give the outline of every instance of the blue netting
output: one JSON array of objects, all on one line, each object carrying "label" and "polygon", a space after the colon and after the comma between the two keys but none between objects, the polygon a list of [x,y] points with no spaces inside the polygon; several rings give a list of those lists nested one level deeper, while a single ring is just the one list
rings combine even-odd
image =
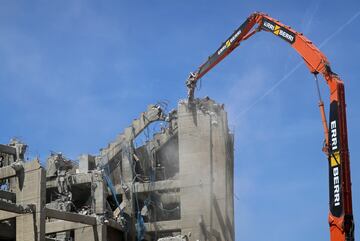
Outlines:
[{"label": "blue netting", "polygon": [[145,231],[145,227],[143,218],[140,213],[141,212],[138,212],[136,224],[135,226],[136,226],[137,241],[140,241],[144,239]]},{"label": "blue netting", "polygon": [[112,194],[114,200],[117,206],[120,210],[120,205],[118,200],[117,198],[117,194],[115,189],[110,178],[104,173],[103,174],[103,175],[107,184],[107,185],[109,188]]}]

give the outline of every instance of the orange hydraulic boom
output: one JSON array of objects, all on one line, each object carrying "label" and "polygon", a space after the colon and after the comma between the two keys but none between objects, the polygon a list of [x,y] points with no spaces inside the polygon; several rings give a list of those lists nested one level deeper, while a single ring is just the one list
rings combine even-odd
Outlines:
[{"label": "orange hydraulic boom", "polygon": [[207,60],[196,71],[191,73],[186,82],[188,90],[188,97],[189,103],[192,103],[197,81],[228,55],[245,40],[249,38],[256,33],[262,30],[270,32],[286,41],[298,52],[305,62],[311,73],[315,75],[321,74],[324,78],[330,90],[330,105],[329,126],[327,122],[324,109],[324,104],[320,98],[319,105],[325,136],[325,144],[324,151],[328,157],[329,165],[329,212],[328,219],[330,227],[330,235],[331,241],[354,241],[354,226],[352,204],[351,181],[346,118],[346,110],[344,84],[340,77],[331,70],[329,62],[324,54],[309,40],[301,33],[298,32],[263,13],[256,12],[251,15]]}]

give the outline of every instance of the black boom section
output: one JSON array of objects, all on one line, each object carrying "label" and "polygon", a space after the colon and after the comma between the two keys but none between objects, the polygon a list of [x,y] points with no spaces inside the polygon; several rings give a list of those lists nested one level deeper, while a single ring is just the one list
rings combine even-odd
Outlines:
[{"label": "black boom section", "polygon": [[198,77],[203,75],[212,67],[220,61],[232,50],[237,46],[244,34],[242,34],[244,29],[248,26],[249,20],[248,18],[239,28],[235,30],[233,34],[218,48],[216,52],[211,55],[205,63],[201,66],[200,67],[197,73]]},{"label": "black boom section", "polygon": [[334,217],[341,217],[343,214],[343,208],[342,183],[342,171],[340,149],[340,126],[338,112],[338,101],[333,101],[330,105],[330,110],[329,133],[329,197],[330,211]]}]

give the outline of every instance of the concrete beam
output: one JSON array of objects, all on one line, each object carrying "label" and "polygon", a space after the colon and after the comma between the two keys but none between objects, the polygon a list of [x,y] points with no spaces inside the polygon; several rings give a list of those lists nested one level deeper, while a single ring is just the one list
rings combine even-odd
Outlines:
[{"label": "concrete beam", "polygon": [[[91,173],[77,173],[79,174],[71,175],[70,178],[71,185],[77,185],[86,183],[90,183],[92,182]],[[58,185],[56,179],[52,180],[48,180],[46,183],[46,188],[57,188]]]},{"label": "concrete beam", "polygon": [[11,155],[16,156],[16,149],[12,147],[6,145],[0,144],[0,153],[3,153]]},{"label": "concrete beam", "polygon": [[0,180],[3,179],[5,179],[16,176],[16,171],[10,166],[6,166],[2,168],[0,168]]},{"label": "concrete beam", "polygon": [[0,200],[0,210],[1,210],[9,212],[21,214],[25,211],[23,207],[16,204],[10,203],[6,201]]},{"label": "concrete beam", "polygon": [[88,227],[91,227],[91,225],[80,223],[73,222],[61,220],[56,221],[48,222],[46,224],[46,234],[61,232],[77,229]]},{"label": "concrete beam", "polygon": [[11,192],[2,190],[0,190],[0,199],[4,199],[10,201],[14,203],[16,202],[16,193]]},{"label": "concrete beam", "polygon": [[20,214],[17,213],[9,212],[1,210],[0,211],[0,221],[5,220],[11,219],[16,217]]},{"label": "concrete beam", "polygon": [[72,222],[76,222],[84,224],[87,224],[92,226],[97,225],[97,222],[96,217],[78,214],[76,213],[61,211],[53,209],[48,208],[44,208],[45,213],[46,217],[58,219]]},{"label": "concrete beam", "polygon": [[146,232],[165,231],[166,230],[177,230],[181,229],[181,225],[180,220],[173,220],[169,221],[163,221],[157,222],[145,223],[145,226]]},{"label": "concrete beam", "polygon": [[172,189],[179,188],[180,186],[180,182],[177,180],[162,180],[164,181],[159,181],[152,183],[138,183],[140,182],[135,183],[135,190],[137,190],[137,192],[143,192],[154,191]]},{"label": "concrete beam", "polygon": [[[164,181],[159,181],[152,183],[142,183],[136,182],[134,188],[135,192],[139,193],[144,192],[157,191],[162,190],[166,190],[171,189],[180,188],[180,184],[179,180],[162,180]],[[115,187],[117,193],[123,193],[122,185],[118,184]]]}]

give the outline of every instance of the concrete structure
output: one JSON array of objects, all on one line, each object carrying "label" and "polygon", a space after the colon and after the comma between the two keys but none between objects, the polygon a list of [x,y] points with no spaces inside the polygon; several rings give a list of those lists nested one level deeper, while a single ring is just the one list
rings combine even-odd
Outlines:
[{"label": "concrete structure", "polygon": [[229,129],[227,125],[227,116],[222,106],[221,106],[209,100],[207,101],[198,101],[196,105],[196,110],[189,110],[188,105],[184,103],[179,105],[178,116],[179,134],[179,153],[181,196],[181,225],[183,233],[192,232],[192,240],[234,240],[233,195],[233,136],[229,133]]},{"label": "concrete structure", "polygon": [[[52,153],[48,159],[46,171],[36,160],[30,162],[23,162],[26,145],[14,140],[8,145],[0,145],[0,184],[5,184],[6,188],[0,192],[0,240],[86,240],[90,241],[137,240],[202,240],[219,240],[234,241],[233,164],[233,136],[229,131],[226,114],[224,107],[207,98],[189,104],[184,101],[180,102],[177,110],[165,114],[159,105],[150,105],[147,110],[106,147],[101,149],[99,154],[94,156],[86,154],[81,155],[78,163],[68,160],[60,153]],[[146,132],[148,126],[156,122],[161,122],[163,126],[140,146],[135,146],[137,137]]]}]

